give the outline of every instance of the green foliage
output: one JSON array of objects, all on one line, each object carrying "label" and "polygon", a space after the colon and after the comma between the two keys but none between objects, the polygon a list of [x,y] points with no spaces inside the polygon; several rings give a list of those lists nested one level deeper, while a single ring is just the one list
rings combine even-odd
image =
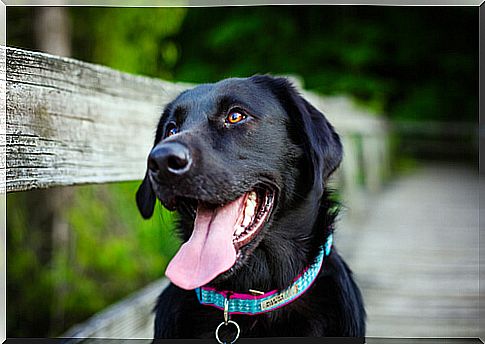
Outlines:
[{"label": "green foliage", "polygon": [[[72,271],[66,283],[72,287],[73,297],[67,293],[65,303],[66,313],[78,314],[79,301],[83,300],[86,315],[100,309],[153,280],[162,276],[166,265],[178,246],[178,242],[174,233],[170,214],[161,208],[150,220],[144,221],[139,214],[134,201],[134,195],[139,184],[138,182],[93,186],[80,187],[75,194],[75,201],[69,210],[69,221],[75,243],[75,249],[68,262],[64,267]],[[80,284],[84,289],[77,289]],[[69,257],[58,257],[63,260]]]},{"label": "green foliage", "polygon": [[49,276],[42,273],[44,263],[37,254],[40,250],[39,246],[41,233],[33,231],[29,223],[28,209],[25,205],[25,195],[16,196],[8,195],[7,200],[7,280],[7,332],[9,336],[29,336],[34,329],[25,326],[25,324],[34,327],[38,318],[36,311],[50,310],[50,298],[46,297],[51,291],[51,285]]},{"label": "green foliage", "polygon": [[176,68],[176,79],[194,82],[206,82],[232,76],[248,76],[256,73],[297,74],[304,78],[306,88],[326,94],[350,94],[363,104],[394,119],[417,119],[462,120],[475,121],[478,109],[478,11],[473,8],[409,8],[342,6],[263,6],[259,7],[195,8],[189,10],[179,35],[175,39],[180,42],[181,52]]},{"label": "green foliage", "polygon": [[76,43],[73,47],[75,56],[84,60],[106,65],[119,70],[132,73],[161,77],[165,79],[172,79],[172,69],[179,57],[178,47],[171,38],[179,29],[186,12],[185,8],[83,8],[78,7],[70,9],[73,22],[73,39]]},{"label": "green foliage", "polygon": [[[29,222],[32,217],[31,207],[42,207],[28,200],[31,192],[8,195],[8,281],[9,299],[16,301],[8,305],[9,329],[18,336],[47,335],[58,335],[69,326],[73,325],[153,280],[162,277],[166,266],[180,244],[173,228],[172,214],[159,206],[152,219],[144,221],[139,214],[133,197],[140,182],[131,182],[105,185],[75,187],[73,200],[65,214],[69,227],[68,249],[50,252],[45,258],[46,251],[37,245],[47,242],[45,229],[40,223]],[[56,309],[62,309],[64,325],[53,323]],[[30,323],[31,328],[25,327],[24,323]],[[38,309],[39,313],[32,313],[32,309]],[[42,314],[41,320],[35,317]]]}]

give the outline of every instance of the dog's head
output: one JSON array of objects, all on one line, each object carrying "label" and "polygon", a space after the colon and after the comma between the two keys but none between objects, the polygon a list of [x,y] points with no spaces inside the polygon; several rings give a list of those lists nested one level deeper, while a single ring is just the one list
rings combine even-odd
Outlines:
[{"label": "dog's head", "polygon": [[[322,196],[327,178],[338,166],[342,157],[342,147],[338,136],[323,114],[301,97],[287,79],[267,76],[254,76],[246,79],[232,78],[213,84],[202,85],[182,93],[165,108],[158,125],[154,145],[149,155],[147,172],[136,196],[138,206],[143,217],[150,218],[157,198],[170,210],[177,210],[181,215],[182,238],[185,243],[167,268],[166,275],[176,284],[185,289],[192,289],[208,283],[216,278],[228,278],[250,262],[259,249],[271,250],[272,242],[270,233],[280,226],[288,211],[303,206],[310,206],[315,211]],[[292,228],[286,228],[283,237],[290,241]]]}]

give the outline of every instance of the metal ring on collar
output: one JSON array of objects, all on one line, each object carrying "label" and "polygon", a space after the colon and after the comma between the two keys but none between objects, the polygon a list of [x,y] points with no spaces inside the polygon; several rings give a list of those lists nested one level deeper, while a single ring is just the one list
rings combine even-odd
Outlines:
[{"label": "metal ring on collar", "polygon": [[218,333],[222,325],[228,326],[228,324],[233,324],[236,328],[237,332],[234,338],[230,343],[231,344],[235,343],[239,337],[240,333],[240,329],[239,325],[235,322],[231,320],[230,319],[227,323],[227,325],[225,322],[221,322],[216,329],[215,334],[216,340],[221,344],[225,344],[228,342],[222,342],[219,337],[219,333]]}]

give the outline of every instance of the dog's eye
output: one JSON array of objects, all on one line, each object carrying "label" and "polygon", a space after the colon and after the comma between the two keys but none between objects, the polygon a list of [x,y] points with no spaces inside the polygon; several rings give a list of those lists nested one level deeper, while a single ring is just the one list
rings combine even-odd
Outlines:
[{"label": "dog's eye", "polygon": [[236,123],[240,122],[246,118],[246,116],[236,111],[232,111],[226,118],[226,122],[230,124],[236,124]]},{"label": "dog's eye", "polygon": [[167,132],[166,137],[169,137],[178,133],[178,129],[174,123],[170,123],[167,127]]}]

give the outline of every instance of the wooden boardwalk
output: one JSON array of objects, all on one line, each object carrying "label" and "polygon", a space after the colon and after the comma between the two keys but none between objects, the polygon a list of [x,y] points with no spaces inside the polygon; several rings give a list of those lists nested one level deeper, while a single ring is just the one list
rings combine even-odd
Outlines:
[{"label": "wooden boardwalk", "polygon": [[403,337],[478,337],[479,325],[479,266],[478,171],[471,168],[447,165],[424,165],[414,172],[395,179],[374,197],[366,200],[365,204],[371,207],[359,212],[365,216],[342,217],[336,236],[336,245],[351,267],[363,292],[368,315],[368,336]]},{"label": "wooden boardwalk", "polygon": [[[426,165],[407,175],[393,179],[383,190],[371,197],[367,196],[356,203],[365,204],[368,208],[353,209],[352,216],[343,212],[335,237],[336,247],[350,265],[363,292],[368,315],[367,328],[367,343],[372,344],[394,343],[399,344],[421,343],[425,344],[474,343],[478,340],[465,339],[457,340],[433,339],[429,337],[479,337],[479,329],[478,210],[478,173],[470,168],[442,165]],[[156,296],[167,280],[161,279],[135,295],[116,304],[66,333],[65,337],[151,338],[153,319],[152,309]],[[419,340],[411,337],[426,337],[431,339]]]}]

